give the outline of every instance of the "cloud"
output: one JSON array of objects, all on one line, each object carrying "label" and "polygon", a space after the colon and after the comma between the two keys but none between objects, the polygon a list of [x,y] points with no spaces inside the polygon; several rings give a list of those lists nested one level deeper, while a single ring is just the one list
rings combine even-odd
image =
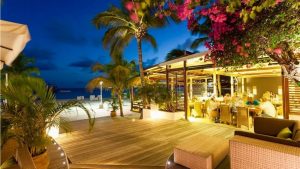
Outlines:
[{"label": "cloud", "polygon": [[39,70],[44,71],[54,70],[58,68],[57,67],[53,62],[53,58],[55,57],[55,53],[51,50],[46,49],[42,48],[34,47],[36,48],[30,48],[25,50],[25,55],[29,57],[33,57],[35,60],[35,66],[39,68]]},{"label": "cloud", "polygon": [[55,70],[57,67],[54,63],[50,62],[39,62],[35,64],[37,65],[36,66],[40,69],[38,70],[44,71]]},{"label": "cloud", "polygon": [[51,21],[46,27],[46,29],[50,38],[51,38],[55,41],[60,43],[64,43],[72,45],[82,45],[87,43],[88,42],[86,38],[80,33],[75,31],[75,30],[72,26],[62,22],[58,21]]},{"label": "cloud", "polygon": [[88,58],[83,58],[82,60],[76,61],[69,64],[70,67],[81,68],[85,68],[83,69],[90,68],[94,63],[95,65],[96,61]]},{"label": "cloud", "polygon": [[55,54],[53,51],[46,49],[38,48],[34,47],[36,48],[30,48],[25,50],[25,55],[29,57],[34,57],[37,61],[40,60],[45,60],[47,61],[53,59],[53,58]]},{"label": "cloud", "polygon": [[143,66],[146,68],[154,65],[154,63],[155,65],[158,59],[158,57],[154,57],[156,58],[147,59],[147,60],[143,62]]}]

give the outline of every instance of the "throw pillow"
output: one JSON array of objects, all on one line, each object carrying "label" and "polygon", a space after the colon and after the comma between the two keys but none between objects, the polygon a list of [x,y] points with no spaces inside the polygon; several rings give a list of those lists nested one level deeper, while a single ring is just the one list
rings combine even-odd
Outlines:
[{"label": "throw pillow", "polygon": [[279,138],[283,138],[284,139],[291,138],[292,134],[291,130],[287,127],[283,129],[277,134],[278,139]]},{"label": "throw pillow", "polygon": [[294,141],[299,142],[300,142],[300,130],[297,130],[294,136]]}]

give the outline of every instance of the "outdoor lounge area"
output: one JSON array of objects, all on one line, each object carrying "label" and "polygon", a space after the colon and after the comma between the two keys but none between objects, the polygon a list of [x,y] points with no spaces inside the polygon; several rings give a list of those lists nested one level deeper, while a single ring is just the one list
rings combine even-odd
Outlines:
[{"label": "outdoor lounge area", "polygon": [[300,169],[300,0],[136,0],[90,1],[82,0],[70,1],[0,0],[1,15],[0,26],[0,131],[0,169]]}]

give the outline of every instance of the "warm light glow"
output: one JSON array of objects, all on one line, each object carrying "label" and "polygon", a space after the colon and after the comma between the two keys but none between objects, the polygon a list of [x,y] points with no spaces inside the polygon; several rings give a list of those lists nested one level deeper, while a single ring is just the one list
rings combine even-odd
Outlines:
[{"label": "warm light glow", "polygon": [[278,86],[278,94],[281,95],[282,95],[282,86]]},{"label": "warm light glow", "polygon": [[253,95],[257,95],[257,90],[256,86],[253,86]]},{"label": "warm light glow", "polygon": [[47,134],[53,138],[55,138],[59,137],[59,128],[55,126],[51,127],[51,128],[47,130]]},{"label": "warm light glow", "polygon": [[151,114],[150,115],[152,119],[162,119],[163,118],[163,114],[161,112],[157,111],[151,111]]},{"label": "warm light glow", "polygon": [[191,122],[196,122],[196,118],[194,117],[190,117],[187,119]]}]

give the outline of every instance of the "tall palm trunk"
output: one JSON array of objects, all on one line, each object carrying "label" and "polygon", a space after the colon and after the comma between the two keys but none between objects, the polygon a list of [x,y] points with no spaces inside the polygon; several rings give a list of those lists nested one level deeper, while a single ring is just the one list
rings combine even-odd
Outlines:
[{"label": "tall palm trunk", "polygon": [[120,116],[124,117],[122,103],[122,94],[118,94],[118,99],[120,111]]},{"label": "tall palm trunk", "polygon": [[141,38],[137,38],[138,50],[138,59],[140,74],[141,81],[142,87],[145,85],[144,76],[143,62],[142,49],[142,43]]},{"label": "tall palm trunk", "polygon": [[[142,50],[142,43],[141,38],[137,38],[138,50],[138,55],[139,61],[138,59],[139,64],[139,68],[140,72],[141,84],[143,88],[145,86],[144,75],[143,65]],[[145,102],[147,102],[145,98],[143,96],[143,107],[146,107],[147,103]],[[143,111],[141,111],[140,118],[141,119],[143,119]]]},{"label": "tall palm trunk", "polygon": [[131,112],[133,110],[133,106],[134,96],[134,88],[132,87],[130,87],[130,93],[129,91],[130,95],[131,108]]}]

